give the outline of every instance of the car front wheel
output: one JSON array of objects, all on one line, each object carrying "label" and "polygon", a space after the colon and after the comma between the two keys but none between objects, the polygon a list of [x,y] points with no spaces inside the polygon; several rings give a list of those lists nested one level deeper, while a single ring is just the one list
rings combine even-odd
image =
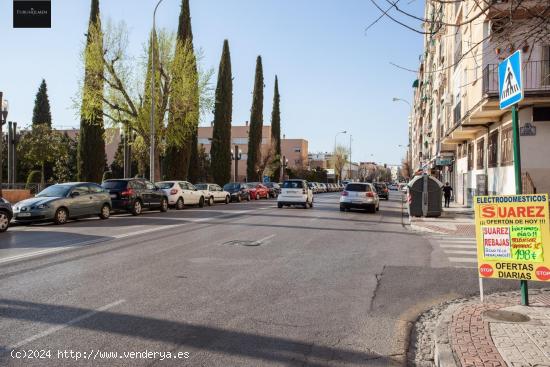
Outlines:
[{"label": "car front wheel", "polygon": [[229,204],[230,202],[230,196],[226,196],[225,200],[225,204]]},{"label": "car front wheel", "polygon": [[100,219],[102,219],[104,220],[109,218],[110,216],[110,207],[108,204],[104,204],[102,207],[99,215]]},{"label": "car front wheel", "polygon": [[198,204],[200,208],[203,208],[204,206],[204,201],[205,203],[204,197],[201,197],[199,201],[199,204]]},{"label": "car front wheel", "polygon": [[0,232],[5,232],[8,228],[10,219],[7,213],[3,211],[0,211]]},{"label": "car front wheel", "polygon": [[67,209],[63,208],[59,208],[55,213],[54,218],[54,223],[58,225],[64,224],[67,222],[68,218],[68,213]]},{"label": "car front wheel", "polygon": [[278,203],[277,206],[279,208],[283,208],[283,204],[282,203]]},{"label": "car front wheel", "polygon": [[184,207],[184,203],[183,198],[179,197],[176,203],[176,209],[178,210],[182,210]]},{"label": "car front wheel", "polygon": [[249,193],[247,196],[247,199],[245,200],[250,201],[251,199],[251,197]]},{"label": "car front wheel", "polygon": [[208,200],[208,206],[210,206],[214,205],[214,198],[212,197],[211,196]]}]

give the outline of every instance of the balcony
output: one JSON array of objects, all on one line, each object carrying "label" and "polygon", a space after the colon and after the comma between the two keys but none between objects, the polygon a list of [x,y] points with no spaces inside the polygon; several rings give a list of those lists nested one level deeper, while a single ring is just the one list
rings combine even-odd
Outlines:
[{"label": "balcony", "polygon": [[[525,96],[531,95],[550,94],[550,60],[544,61],[532,61],[523,63],[523,84]],[[483,70],[483,94],[489,97],[498,97],[499,88],[498,69],[498,64],[488,64]]]}]

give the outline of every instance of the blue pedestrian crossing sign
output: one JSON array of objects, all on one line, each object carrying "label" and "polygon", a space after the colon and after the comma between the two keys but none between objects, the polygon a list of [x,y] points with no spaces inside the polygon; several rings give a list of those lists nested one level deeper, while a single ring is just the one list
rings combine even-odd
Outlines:
[{"label": "blue pedestrian crossing sign", "polygon": [[523,99],[523,89],[521,67],[521,51],[518,50],[499,64],[498,70],[499,82],[499,105],[500,109],[505,109],[517,103]]}]

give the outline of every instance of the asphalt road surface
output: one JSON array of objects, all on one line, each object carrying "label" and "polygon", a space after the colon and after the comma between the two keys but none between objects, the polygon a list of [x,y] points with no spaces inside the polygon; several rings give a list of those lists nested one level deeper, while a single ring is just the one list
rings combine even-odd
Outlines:
[{"label": "asphalt road surface", "polygon": [[[95,218],[75,221],[64,226],[46,225],[16,226],[0,236],[0,366],[72,366],[89,365],[114,366],[341,366],[374,366],[405,365],[410,326],[422,311],[444,300],[476,294],[478,285],[475,269],[452,266],[428,239],[409,230],[404,224],[400,193],[393,193],[390,200],[381,202],[380,213],[370,214],[359,211],[343,212],[338,211],[338,194],[317,194],[314,209],[290,208],[278,209],[274,200],[170,211],[166,213],[150,212],[138,217],[115,215],[105,222]],[[518,288],[514,283],[486,282],[486,290]]]}]

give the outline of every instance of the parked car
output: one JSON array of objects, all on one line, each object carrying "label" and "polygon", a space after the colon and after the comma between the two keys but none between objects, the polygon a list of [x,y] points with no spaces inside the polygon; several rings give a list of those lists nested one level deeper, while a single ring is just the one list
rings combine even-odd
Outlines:
[{"label": "parked car", "polygon": [[199,207],[203,207],[206,200],[203,192],[198,190],[194,185],[186,181],[163,181],[157,183],[157,186],[163,190],[167,196],[169,205],[173,205],[176,209],[181,210],[187,205],[198,205]]},{"label": "parked car", "polygon": [[224,190],[230,193],[230,197],[231,201],[235,201],[240,202],[244,200],[250,201],[251,197],[248,186],[245,183],[233,182],[232,183],[228,183],[223,186],[223,190]]},{"label": "parked car", "polygon": [[268,188],[269,194],[269,196],[273,198],[277,198],[280,193],[280,186],[278,183],[274,182],[270,182],[263,184]]},{"label": "parked car", "polygon": [[204,193],[206,202],[210,206],[217,202],[223,202],[228,205],[231,200],[230,193],[222,189],[219,185],[210,183],[200,183],[195,185],[196,188]]},{"label": "parked car", "polygon": [[389,200],[389,194],[387,185],[384,183],[374,183],[375,188],[379,198],[382,198],[386,200]]},{"label": "parked car", "polygon": [[124,211],[129,212],[133,215],[140,215],[144,209],[157,209],[165,213],[168,209],[168,195],[159,187],[147,180],[139,178],[131,178],[127,179],[112,179],[106,180],[102,183],[102,187],[108,191],[110,195],[112,203],[112,208],[116,211]]},{"label": "parked car", "polygon": [[354,208],[358,208],[365,209],[370,212],[373,213],[379,210],[379,198],[372,183],[358,183],[348,183],[345,188],[340,197],[340,211],[345,211]]},{"label": "parked car", "polygon": [[315,183],[313,182],[308,182],[308,188],[311,189],[314,194],[317,192],[317,187]]},{"label": "parked car", "polygon": [[9,201],[1,197],[0,198],[0,232],[5,232],[8,228],[11,220],[13,216],[13,212],[11,204]]},{"label": "parked car", "polygon": [[35,197],[23,200],[15,204],[13,208],[14,219],[18,222],[52,221],[56,224],[64,224],[70,219],[97,215],[102,219],[108,219],[110,215],[112,204],[109,193],[102,187],[94,183],[82,182],[68,183],[57,184],[50,186],[38,193]]},{"label": "parked car", "polygon": [[252,183],[247,183],[248,188],[250,193],[251,199],[257,200],[263,198],[268,199],[269,197],[269,191],[267,187],[262,184],[258,182],[250,182]]},{"label": "parked car", "polygon": [[300,205],[305,208],[309,208],[313,207],[313,191],[309,187],[307,181],[299,179],[293,179],[284,181],[281,187],[281,193],[277,199],[277,204],[278,208],[282,208],[283,206]]},{"label": "parked car", "polygon": [[397,191],[398,189],[398,185],[396,183],[392,183],[388,185],[388,189],[392,191]]},{"label": "parked car", "polygon": [[319,183],[320,188],[319,192],[321,193],[325,193],[327,192],[327,188],[326,184],[322,183]]}]

